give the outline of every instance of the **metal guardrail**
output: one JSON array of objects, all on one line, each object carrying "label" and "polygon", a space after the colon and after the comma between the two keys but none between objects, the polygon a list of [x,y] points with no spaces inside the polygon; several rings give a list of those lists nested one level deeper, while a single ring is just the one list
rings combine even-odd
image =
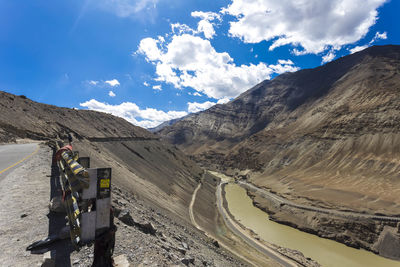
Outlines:
[{"label": "metal guardrail", "polygon": [[63,199],[67,213],[70,230],[70,237],[75,249],[78,250],[83,246],[95,243],[94,252],[94,259],[93,266],[112,266],[112,257],[115,241],[115,234],[116,228],[113,223],[113,213],[111,209],[111,168],[90,168],[90,157],[80,158],[78,152],[73,152],[71,144],[60,148],[57,144],[57,151],[55,155],[60,172],[60,182],[63,193]]},{"label": "metal guardrail", "polygon": [[[113,222],[114,216],[111,207],[111,168],[90,168],[90,158],[86,157],[79,157],[79,152],[73,152],[71,143],[73,138],[69,136],[69,144],[60,148],[57,142],[51,144],[56,151],[55,155],[53,159],[53,164],[57,163],[59,170],[59,176],[62,193],[62,198],[68,219],[70,237],[75,250],[77,250],[86,245],[94,244],[94,254],[93,267],[109,267],[113,266],[113,261],[112,257],[114,249],[116,227]],[[34,242],[26,248],[32,251],[47,246],[56,241],[64,238],[63,229],[59,234],[51,235],[44,239]]]},{"label": "metal guardrail", "polygon": [[70,229],[71,240],[75,248],[78,249],[81,242],[81,225],[80,218],[81,212],[77,201],[80,200],[83,188],[88,188],[89,182],[88,180],[89,176],[87,171],[77,162],[79,155],[80,154],[72,152],[72,146],[68,146],[61,148],[58,147],[56,155],[57,164],[60,170],[60,182],[63,194],[63,199],[67,212]]}]

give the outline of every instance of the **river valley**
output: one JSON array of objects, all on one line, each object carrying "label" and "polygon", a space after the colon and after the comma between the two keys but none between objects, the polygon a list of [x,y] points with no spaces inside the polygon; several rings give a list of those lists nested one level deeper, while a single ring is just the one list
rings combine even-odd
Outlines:
[{"label": "river valley", "polygon": [[240,222],[245,227],[252,230],[262,239],[270,243],[300,251],[307,257],[314,259],[323,266],[400,266],[400,262],[384,258],[364,250],[355,249],[334,241],[318,237],[318,236],[303,232],[288,226],[279,224],[269,220],[268,214],[253,206],[252,201],[246,193],[245,189],[236,184],[226,184],[225,191],[225,195],[229,210],[236,220]]}]

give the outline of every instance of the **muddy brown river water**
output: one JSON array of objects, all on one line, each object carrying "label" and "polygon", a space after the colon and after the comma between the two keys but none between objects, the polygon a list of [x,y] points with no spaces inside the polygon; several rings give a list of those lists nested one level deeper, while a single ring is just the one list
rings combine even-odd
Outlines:
[{"label": "muddy brown river water", "polygon": [[273,222],[269,220],[268,214],[253,206],[252,201],[246,193],[245,189],[236,184],[227,184],[225,188],[228,207],[234,218],[247,228],[253,230],[259,237],[268,242],[284,247],[301,251],[306,257],[310,257],[318,262],[323,266],[330,267],[363,267],[367,266],[382,267],[400,267],[400,262],[388,259],[378,256],[371,252],[348,247],[343,244],[327,239],[303,232],[291,227]]}]

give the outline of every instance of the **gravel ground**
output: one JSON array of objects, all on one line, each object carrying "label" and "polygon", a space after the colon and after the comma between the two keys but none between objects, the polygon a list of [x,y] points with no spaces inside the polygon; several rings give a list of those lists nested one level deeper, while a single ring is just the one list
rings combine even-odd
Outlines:
[{"label": "gravel ground", "polygon": [[[125,254],[132,266],[242,266],[241,262],[219,247],[192,226],[169,212],[160,209],[139,199],[130,193],[114,186],[112,195],[114,208],[120,216],[114,220],[117,227],[114,256]],[[49,213],[48,206],[51,188],[51,159],[52,151],[46,146],[42,144],[38,153],[12,170],[0,183],[0,244],[1,248],[0,255],[1,266],[41,266],[43,259],[43,254],[31,254],[26,248],[30,244],[58,231],[65,223],[64,215]],[[78,252],[73,250],[68,239],[51,245],[48,249],[56,260],[57,266],[91,266],[93,259],[93,246],[83,248]],[[154,234],[145,233],[142,226],[150,222],[156,231]],[[58,221],[57,230],[51,225]],[[38,252],[45,253],[46,249]]]},{"label": "gravel ground", "polygon": [[[119,218],[114,219],[118,229],[116,235],[116,243],[114,257],[122,254],[126,255],[132,266],[239,266],[244,266],[241,262],[234,258],[227,252],[213,244],[214,240],[209,239],[184,221],[182,221],[177,218],[172,219],[171,214],[151,206],[135,197],[134,195],[114,186],[113,193],[113,205],[117,213],[120,212]],[[86,247],[78,253],[74,252],[71,256],[71,261],[74,266],[89,266],[93,256],[93,247]],[[156,231],[154,234],[145,233],[140,225],[145,225],[150,222]],[[138,224],[130,223],[131,219]]]}]

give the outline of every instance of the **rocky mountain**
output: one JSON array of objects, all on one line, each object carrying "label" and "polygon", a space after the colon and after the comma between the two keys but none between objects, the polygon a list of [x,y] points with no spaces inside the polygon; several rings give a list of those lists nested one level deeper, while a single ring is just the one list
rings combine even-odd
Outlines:
[{"label": "rocky mountain", "polygon": [[[80,156],[89,156],[91,168],[112,167],[112,198],[116,216],[115,221],[118,226],[115,255],[124,254],[132,264],[140,266],[144,265],[205,266],[243,266],[244,262],[256,263],[260,266],[271,266],[274,261],[265,257],[243,241],[235,237],[231,231],[227,229],[215,206],[216,198],[215,190],[218,184],[218,178],[206,172],[174,146],[160,140],[159,136],[112,115],[94,111],[70,109],[35,102],[22,95],[18,96],[0,91],[0,143],[19,143],[40,141],[38,153],[29,161],[3,179],[1,188],[19,188],[7,195],[12,203],[16,199],[25,199],[31,206],[26,210],[40,209],[35,218],[31,217],[27,220],[17,220],[24,230],[30,227],[41,231],[23,231],[18,244],[14,242],[5,251],[4,257],[11,262],[18,257],[20,265],[31,265],[39,259],[34,254],[18,256],[13,251],[24,251],[20,245],[31,243],[47,233],[47,223],[49,187],[55,178],[50,178],[43,173],[52,173],[52,149],[54,141],[67,143],[67,134],[74,136],[72,144],[74,151],[79,151]],[[56,259],[56,266],[69,266],[70,261],[88,266],[93,259],[93,246],[70,254],[72,244],[67,240],[56,246],[61,246]],[[26,179],[36,182],[38,187],[42,189],[40,194],[26,198],[26,190],[33,192],[31,187],[22,186]],[[4,245],[18,230],[12,229],[0,241]],[[17,207],[14,212],[23,214]],[[245,261],[241,255],[247,255]]]},{"label": "rocky mountain", "polygon": [[152,128],[148,128],[149,131],[155,133],[153,132],[157,132],[168,126],[170,126],[179,121],[183,119],[185,117],[181,117],[181,118],[174,119],[167,121],[164,122],[155,127]]},{"label": "rocky mountain", "polygon": [[[192,193],[202,174],[202,170],[192,161],[171,145],[160,142],[159,138],[146,130],[133,125],[125,120],[109,114],[93,111],[64,108],[34,102],[24,96],[17,96],[4,92],[0,92],[0,142],[12,142],[18,139],[49,140],[66,140],[67,134],[71,133],[74,137],[73,147],[83,155],[90,155],[93,167],[112,167],[116,178],[114,182],[118,185],[140,195],[188,220],[187,209]],[[175,199],[174,205],[166,205],[165,199]]]},{"label": "rocky mountain", "polygon": [[307,69],[281,75],[272,80],[263,81],[227,104],[214,106],[208,110],[188,116],[172,125],[162,129],[159,133],[163,138],[174,144],[209,168],[219,168],[228,173],[239,175],[260,186],[266,187],[296,201],[303,202],[311,201],[323,206],[355,209],[373,213],[400,214],[400,201],[397,196],[400,191],[400,91],[400,45],[373,46],[365,50],[339,59],[314,69]]}]

